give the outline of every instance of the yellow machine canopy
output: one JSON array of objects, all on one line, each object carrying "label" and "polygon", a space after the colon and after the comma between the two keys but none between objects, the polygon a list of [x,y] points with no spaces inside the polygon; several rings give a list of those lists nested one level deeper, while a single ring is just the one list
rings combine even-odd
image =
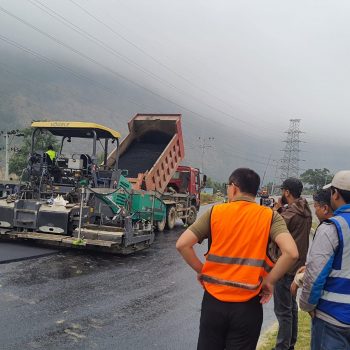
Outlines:
[{"label": "yellow machine canopy", "polygon": [[121,137],[120,133],[114,130],[99,124],[88,122],[81,122],[59,121],[46,121],[42,122],[33,122],[31,125],[32,128],[41,129],[46,129],[54,135],[63,137],[94,138],[94,131],[96,134],[97,139],[116,139]]}]

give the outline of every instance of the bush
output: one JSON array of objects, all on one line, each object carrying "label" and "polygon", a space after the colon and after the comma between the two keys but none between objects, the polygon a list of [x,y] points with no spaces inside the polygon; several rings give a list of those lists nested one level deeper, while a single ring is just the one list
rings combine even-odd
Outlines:
[{"label": "bush", "polygon": [[202,193],[201,196],[201,205],[203,205],[217,202],[221,202],[223,201],[223,197],[219,196],[216,194],[210,195],[212,194]]}]

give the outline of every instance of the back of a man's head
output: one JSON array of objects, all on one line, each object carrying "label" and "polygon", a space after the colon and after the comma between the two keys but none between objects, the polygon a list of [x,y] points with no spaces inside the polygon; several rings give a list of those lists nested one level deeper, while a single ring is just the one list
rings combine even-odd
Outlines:
[{"label": "back of a man's head", "polygon": [[282,189],[287,190],[288,190],[291,195],[296,199],[300,197],[303,189],[303,185],[301,181],[299,179],[295,178],[287,178],[283,183],[281,187]]},{"label": "back of a man's head", "polygon": [[346,204],[350,204],[350,170],[342,170],[338,172],[334,175],[334,176],[331,183],[323,187],[324,189],[329,188],[331,188],[332,195],[336,189],[343,200]]},{"label": "back of a man's head", "polygon": [[350,191],[337,189],[339,193],[343,200],[344,200],[345,204],[350,204]]},{"label": "back of a man's head", "polygon": [[229,183],[235,185],[239,188],[240,192],[255,196],[256,196],[257,193],[260,185],[260,176],[254,171],[248,168],[237,168],[231,175],[229,179]]},{"label": "back of a man's head", "polygon": [[314,203],[315,202],[316,202],[320,205],[328,205],[330,208],[331,204],[331,192],[330,188],[326,189],[321,189],[316,192],[313,196]]}]

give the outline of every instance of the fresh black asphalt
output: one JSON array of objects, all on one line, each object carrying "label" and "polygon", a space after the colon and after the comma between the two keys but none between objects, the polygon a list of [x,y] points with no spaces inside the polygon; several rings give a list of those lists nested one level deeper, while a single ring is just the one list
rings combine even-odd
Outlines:
[{"label": "fresh black asphalt", "polygon": [[[184,350],[195,349],[198,332],[201,299],[203,292],[196,279],[195,273],[185,264],[175,249],[175,242],[184,229],[180,223],[175,230],[157,234],[155,241],[151,248],[128,257],[111,256],[77,251],[61,251],[52,255],[0,265],[0,348],[4,350],[31,349],[114,349],[127,350],[168,349]],[[265,307],[264,329],[274,322],[272,303]],[[208,247],[204,244],[196,250],[202,257]]]},{"label": "fresh black asphalt", "polygon": [[12,262],[34,258],[45,256],[57,253],[57,250],[50,249],[46,248],[42,248],[15,243],[1,242],[0,247],[0,264]]}]

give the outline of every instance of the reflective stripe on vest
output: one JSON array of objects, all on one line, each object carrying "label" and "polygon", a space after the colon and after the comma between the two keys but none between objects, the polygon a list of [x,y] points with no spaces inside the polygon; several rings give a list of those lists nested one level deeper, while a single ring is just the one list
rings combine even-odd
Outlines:
[{"label": "reflective stripe on vest", "polygon": [[202,281],[207,282],[214,284],[222,285],[231,287],[235,287],[249,290],[253,290],[253,291],[257,290],[260,286],[262,282],[262,277],[260,278],[258,283],[254,285],[250,284],[237,282],[233,281],[222,280],[217,278],[208,276],[206,275],[202,275]]},{"label": "reflective stripe on vest", "polygon": [[231,302],[247,301],[257,295],[260,290],[263,277],[272,269],[273,265],[272,261],[267,257],[267,248],[273,213],[271,209],[248,201],[238,201],[214,206],[211,216],[211,229],[212,243],[202,270],[203,282],[206,290],[212,295],[219,300]]},{"label": "reflective stripe on vest", "polygon": [[226,264],[234,264],[251,266],[262,267],[266,272],[270,272],[272,268],[265,260],[248,258],[236,258],[220,256],[215,255],[211,254],[208,254],[207,259],[209,261],[218,262]]},{"label": "reflective stripe on vest", "polygon": [[345,324],[350,324],[350,226],[350,212],[342,210],[343,207],[336,211],[336,216],[328,220],[334,223],[337,229],[339,244],[335,254],[331,272],[326,280],[324,287],[324,291],[316,308]]}]

